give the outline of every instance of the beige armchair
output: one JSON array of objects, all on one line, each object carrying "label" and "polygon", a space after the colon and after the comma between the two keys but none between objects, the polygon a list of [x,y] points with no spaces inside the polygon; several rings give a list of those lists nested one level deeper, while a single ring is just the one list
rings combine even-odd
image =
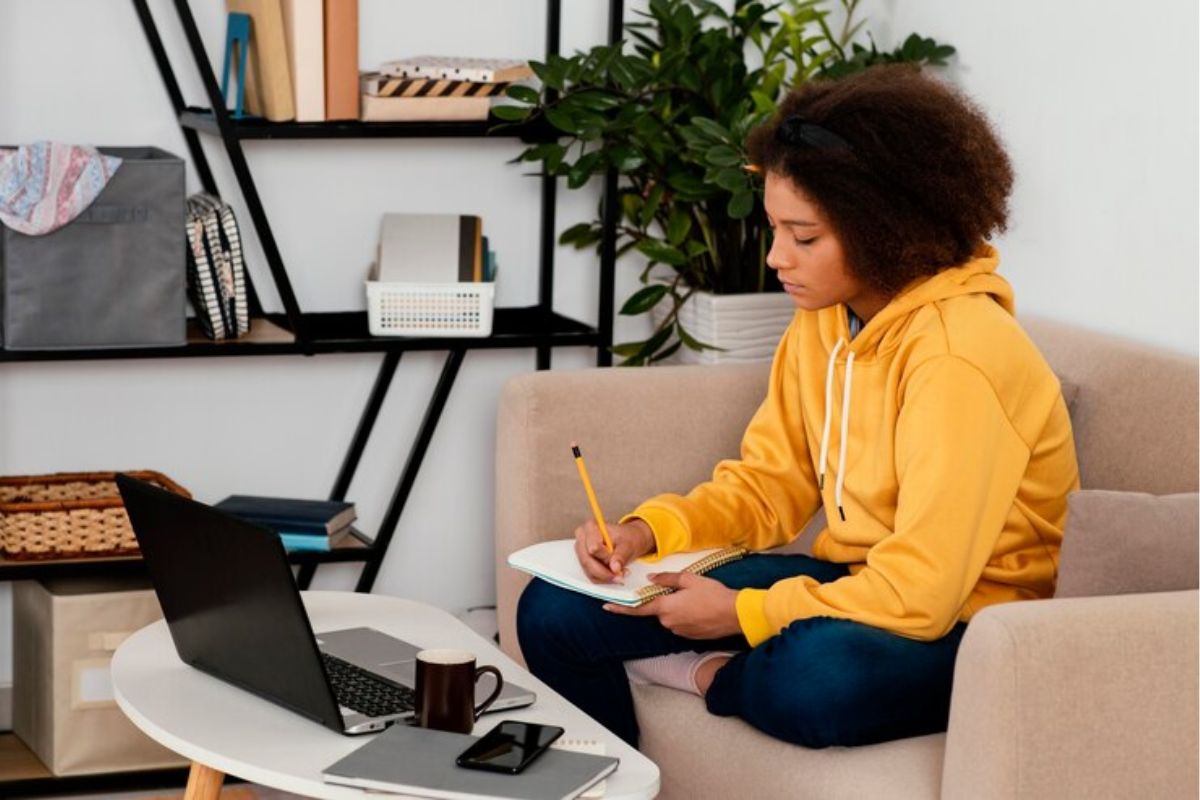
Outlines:
[{"label": "beige armchair", "polygon": [[[713,717],[693,695],[655,686],[633,687],[644,752],[661,767],[663,798],[948,798],[1197,797],[1197,592],[1193,522],[1179,527],[1192,563],[1182,591],[1066,598],[989,607],[972,621],[958,657],[949,732],[864,747],[811,750],[769,738],[735,718]],[[528,579],[505,565],[507,554],[540,540],[569,536],[589,508],[566,446],[574,438],[584,444],[600,504],[613,519],[648,496],[665,491],[683,492],[708,477],[719,459],[736,456],[742,431],[765,392],[768,365],[555,371],[518,376],[504,388],[497,431],[496,560],[501,647],[520,660],[514,621],[516,602]],[[1021,320],[1063,382],[1072,417],[1084,488],[1167,494],[1197,491],[1197,361],[1045,320]],[[820,513],[791,549],[804,549],[823,522]],[[1087,577],[1075,583],[1089,595]]]}]

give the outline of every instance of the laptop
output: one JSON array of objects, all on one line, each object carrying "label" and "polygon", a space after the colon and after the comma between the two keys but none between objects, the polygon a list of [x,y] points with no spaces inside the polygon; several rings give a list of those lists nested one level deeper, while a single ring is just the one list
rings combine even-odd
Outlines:
[{"label": "laptop", "polygon": [[[314,635],[283,547],[275,532],[128,476],[115,478],[178,654],[189,665],[344,734],[370,733],[414,717],[415,656],[420,647],[367,627],[334,630]],[[505,682],[502,693],[488,712],[528,706],[537,699],[531,690]],[[490,680],[476,685],[477,705],[494,689]]]}]

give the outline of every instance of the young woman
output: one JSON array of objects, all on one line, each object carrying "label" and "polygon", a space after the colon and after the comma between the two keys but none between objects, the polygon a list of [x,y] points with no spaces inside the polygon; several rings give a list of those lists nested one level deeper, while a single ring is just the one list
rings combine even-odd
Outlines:
[{"label": "young woman", "polygon": [[[971,616],[991,604],[1052,596],[1068,494],[1080,485],[1070,422],[1057,379],[1014,317],[1012,287],[996,273],[998,256],[987,237],[1005,227],[1013,171],[986,117],[959,93],[910,67],[883,67],[834,82],[807,83],[785,99],[776,117],[749,137],[749,158],[765,176],[764,207],[775,237],[767,259],[799,309],[775,354],[766,397],[744,433],[739,459],[718,463],[711,479],[684,496],[669,494],[649,499],[609,529],[615,548],[609,555],[592,520],[576,529],[576,550],[583,569],[594,581],[616,581],[630,559],[741,544],[753,553],[702,576],[661,572],[654,581],[678,590],[636,609],[613,606],[534,580],[521,597],[517,621],[521,648],[533,673],[633,745],[638,736],[627,673],[702,695],[711,714],[734,715],[778,739],[813,747],[865,744],[945,730],[956,651]],[[828,524],[813,542],[813,556],[758,553],[792,541],[823,504]]]}]

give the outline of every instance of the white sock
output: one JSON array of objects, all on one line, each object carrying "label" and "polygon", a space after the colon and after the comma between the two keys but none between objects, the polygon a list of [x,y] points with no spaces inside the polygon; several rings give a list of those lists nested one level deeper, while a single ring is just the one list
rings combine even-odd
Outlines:
[{"label": "white sock", "polygon": [[700,666],[716,657],[731,657],[736,653],[725,651],[712,651],[703,653],[685,652],[649,658],[626,661],[625,665],[627,674],[632,682],[639,685],[656,684],[698,695],[702,694],[697,686],[695,678]]}]

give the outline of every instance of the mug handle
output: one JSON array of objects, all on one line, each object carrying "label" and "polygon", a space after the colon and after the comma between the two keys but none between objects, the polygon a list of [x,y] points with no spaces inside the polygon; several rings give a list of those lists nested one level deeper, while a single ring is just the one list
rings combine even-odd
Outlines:
[{"label": "mug handle", "polygon": [[490,696],[479,705],[474,708],[474,718],[477,721],[484,711],[494,703],[501,693],[503,686],[503,678],[498,668],[488,665],[477,667],[475,674],[475,682],[477,683],[479,679],[483,674],[488,673],[492,674],[496,680],[496,686]]}]

